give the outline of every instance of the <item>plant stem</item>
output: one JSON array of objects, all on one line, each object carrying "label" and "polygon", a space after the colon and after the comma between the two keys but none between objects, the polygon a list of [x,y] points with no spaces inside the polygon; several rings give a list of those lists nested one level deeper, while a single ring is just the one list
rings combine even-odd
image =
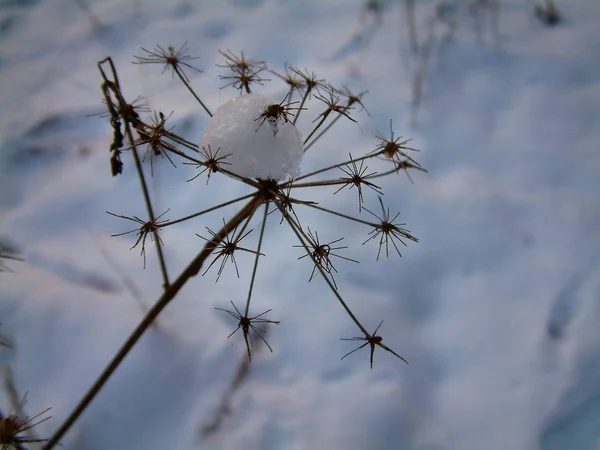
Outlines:
[{"label": "plant stem", "polygon": [[[132,152],[141,186],[150,222],[155,223],[156,219],[153,209],[143,170],[137,150],[137,146],[134,141],[129,122],[125,122],[125,129],[129,142],[132,147]],[[155,245],[161,273],[163,280],[163,289],[167,289],[169,286],[169,279],[163,252],[158,234],[158,230],[153,231],[153,232]]]},{"label": "plant stem", "polygon": [[245,307],[245,311],[244,315],[247,317],[249,312],[250,302],[255,280],[259,258],[261,254],[260,252],[263,240],[266,223],[269,204],[269,202],[265,202],[265,209],[258,242],[255,258],[251,279],[249,287],[248,295]]},{"label": "plant stem", "polygon": [[307,203],[305,205],[328,213],[334,215],[353,221],[373,227],[377,227],[377,224],[376,224],[366,221],[335,211],[325,208],[319,206],[315,204]]},{"label": "plant stem", "polygon": [[292,220],[289,216],[284,214],[284,211],[281,206],[277,204],[277,206],[298,238],[302,246],[315,265],[333,293],[346,312],[353,321],[364,334],[368,335],[367,331],[350,309],[337,290],[330,279],[326,275],[320,264],[318,264],[303,238],[302,235],[306,236],[299,225]]},{"label": "plant stem", "polygon": [[338,168],[342,166],[345,166],[354,162],[355,163],[365,160],[373,158],[383,153],[383,151],[378,152],[374,152],[358,158],[351,159],[347,161],[329,166],[309,173],[296,178],[282,184],[281,187],[283,188],[287,188],[289,187],[294,188],[296,182],[309,177]]},{"label": "plant stem", "polygon": [[[321,119],[305,140],[304,139],[303,145],[307,145],[306,144],[313,135],[321,126],[327,118],[328,116],[328,114],[323,114]],[[306,150],[307,149],[304,149],[304,153]]]},{"label": "plant stem", "polygon": [[294,118],[293,123],[295,126],[297,122],[304,105],[308,96],[310,95],[311,89],[310,87],[307,87],[300,104],[298,108],[298,112]]},{"label": "plant stem", "polygon": [[221,208],[237,202],[251,197],[256,194],[249,194],[244,196],[228,201],[212,207],[196,213],[186,216],[182,218],[169,221],[160,225],[161,228],[172,225],[200,216],[204,214]]},{"label": "plant stem", "polygon": [[217,233],[211,239],[174,282],[168,287],[131,334],[100,375],[62,425],[46,443],[42,450],[51,450],[70,428],[84,411],[142,336],[155,319],[177,294],[187,281],[199,272],[204,262],[223,239],[241,223],[262,202],[262,198],[255,196]]},{"label": "plant stem", "polygon": [[200,104],[210,117],[214,116],[191,87],[183,75],[180,71],[179,67],[176,66],[178,65],[173,65],[174,72],[175,72],[183,83],[194,97]]},{"label": "plant stem", "polygon": [[313,139],[314,140],[304,147],[303,151],[306,152],[311,147],[329,130],[342,116],[341,114],[338,114],[333,120]]}]

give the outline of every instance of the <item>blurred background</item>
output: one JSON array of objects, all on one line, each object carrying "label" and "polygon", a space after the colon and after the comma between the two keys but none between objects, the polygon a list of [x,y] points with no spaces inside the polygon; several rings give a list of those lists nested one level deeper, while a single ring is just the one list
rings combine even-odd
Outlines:
[{"label": "blurred background", "polygon": [[[131,64],[146,49],[188,46],[193,65],[204,72],[187,71],[192,86],[212,111],[239,93],[218,76],[226,74],[222,50],[263,61],[280,74],[289,64],[356,92],[369,91],[352,114],[357,123],[342,119],[303,157],[303,173],[371,151],[393,131],[421,152],[411,154],[428,172],[403,173],[381,181],[386,206],[421,241],[377,260],[377,241],[364,244],[369,230],[308,208],[297,210],[301,220],[327,242],[344,236],[344,255],[361,262],[335,261],[339,292],[370,331],[385,319],[380,331],[385,343],[409,361],[408,365],[380,349],[370,370],[368,347],[340,361],[355,343],[339,340],[360,334],[321,278],[308,282],[312,268],[289,230],[274,217],[270,220],[253,295],[253,308],[282,323],[267,330],[273,354],[256,339],[252,364],[247,366],[244,342],[232,318],[216,309],[244,302],[252,267],[252,255],[239,256],[240,279],[229,264],[216,284],[216,267],[189,282],[134,349],[97,398],[61,442],[64,449],[329,449],[510,450],[600,449],[600,177],[600,113],[600,2],[594,0],[550,1],[542,0],[234,0],[210,1],[93,0],[0,0],[0,252],[0,297],[0,412],[10,415],[27,392],[23,414],[32,416],[49,407],[51,418],[32,430],[39,439],[52,435],[162,291],[154,244],[148,241],[145,270],[134,233],[112,238],[137,226],[106,213],[145,217],[143,198],[130,154],[123,153],[124,174],[112,178],[109,161],[112,132],[103,103],[97,61],[112,56],[127,100],[141,96],[146,107],[167,114],[175,132],[198,144],[208,117],[183,84],[159,64]],[[148,186],[157,212],[172,220],[247,193],[243,185],[215,173],[207,186],[194,167],[156,157]],[[206,236],[236,211],[234,206],[161,231],[169,273],[174,278],[201,249]],[[325,187],[306,191],[304,198],[356,216],[356,192]],[[288,88],[276,75],[254,90],[280,102]],[[365,206],[380,212],[376,193],[365,191]],[[298,126],[305,136],[312,129],[308,114]]]}]

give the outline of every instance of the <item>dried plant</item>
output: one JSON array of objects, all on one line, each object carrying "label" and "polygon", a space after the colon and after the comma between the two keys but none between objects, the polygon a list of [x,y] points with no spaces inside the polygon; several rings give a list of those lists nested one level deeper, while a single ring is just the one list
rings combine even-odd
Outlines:
[{"label": "dried plant", "polygon": [[50,409],[49,408],[31,417],[24,415],[23,410],[26,400],[26,396],[24,396],[15,412],[6,416],[0,412],[0,450],[7,450],[11,449],[18,450],[26,450],[25,444],[42,443],[48,440],[37,438],[32,432],[33,428],[42,423],[50,419],[50,416],[42,418]]},{"label": "dried plant", "polygon": [[[217,281],[223,275],[228,259],[234,267],[237,278],[242,274],[235,257],[240,251],[254,256],[244,305],[230,299],[233,309],[216,308],[235,321],[236,328],[226,337],[242,336],[248,363],[253,359],[253,336],[273,352],[274,348],[265,340],[265,326],[280,324],[266,316],[272,309],[257,313],[252,306],[260,261],[270,256],[262,250],[267,234],[267,223],[275,213],[280,224],[286,223],[297,239],[296,247],[305,253],[297,258],[309,260],[314,264],[308,281],[321,277],[351,322],[358,328],[360,335],[350,340],[365,342],[341,358],[370,345],[370,368],[372,368],[374,347],[380,347],[406,363],[404,358],[383,343],[383,338],[377,334],[381,325],[372,333],[368,332],[343,296],[332,275],[338,271],[332,258],[341,264],[360,262],[342,253],[352,245],[341,245],[343,237],[321,242],[318,233],[301,222],[302,212],[311,210],[365,229],[366,239],[363,244],[378,240],[377,260],[384,254],[388,257],[390,242],[400,256],[398,244],[419,241],[393,217],[382,199],[384,191],[374,180],[397,176],[400,170],[423,170],[407,151],[413,151],[395,136],[390,122],[390,139],[379,137],[380,143],[360,157],[354,157],[296,177],[271,178],[249,177],[238,174],[229,149],[198,145],[186,140],[165,125],[167,117],[158,112],[146,119],[127,102],[111,57],[98,62],[101,78],[101,88],[113,133],[113,143],[109,146],[111,170],[114,176],[122,172],[122,154],[130,152],[139,180],[146,210],[146,216],[110,215],[136,223],[138,228],[113,235],[120,236],[137,233],[132,248],[140,245],[145,268],[147,237],[153,240],[163,283],[163,291],[155,303],[65,421],[48,441],[44,448],[52,448],[70,428],[165,307],[174,299],[185,284],[197,275],[205,275],[218,260]],[[310,114],[309,120],[301,120],[307,127],[300,154],[314,147],[341,117],[357,122],[349,113],[357,107],[363,112],[363,93],[355,94],[346,87],[335,88],[308,70],[290,66],[284,69],[284,76],[272,70],[287,91],[281,102],[270,102],[254,120],[258,130],[266,123],[289,127],[300,126],[300,118]],[[241,183],[248,193],[228,201],[170,220],[162,219],[165,213],[157,216],[147,185],[147,177],[152,175],[152,155],[164,155],[174,165],[179,158],[184,163],[178,169],[192,164],[200,172],[191,177],[184,175],[181,179],[190,181],[205,173],[208,177],[226,175],[234,182]],[[220,228],[205,227],[209,236],[200,236],[206,243],[176,278],[169,275],[159,234],[162,229],[200,218],[241,202],[246,202],[229,218],[219,217]],[[232,87],[245,95],[268,80],[260,75],[269,70],[264,61],[249,59],[228,50],[221,52],[226,61],[218,67],[229,69],[229,74],[220,76],[226,83],[224,87]],[[211,118],[212,114],[192,87],[189,79],[181,70],[192,60],[185,45],[179,49],[158,47],[135,60],[136,64],[160,64],[177,76]],[[358,215],[346,213],[310,200],[310,189],[322,189],[333,186],[334,193],[342,195],[343,188],[356,189],[359,203]],[[367,206],[373,199],[379,203],[382,214],[375,214]],[[150,155],[150,169],[139,153],[140,149]],[[257,223],[260,229],[253,245],[252,223]],[[378,170],[370,170],[369,165],[382,165]]]}]

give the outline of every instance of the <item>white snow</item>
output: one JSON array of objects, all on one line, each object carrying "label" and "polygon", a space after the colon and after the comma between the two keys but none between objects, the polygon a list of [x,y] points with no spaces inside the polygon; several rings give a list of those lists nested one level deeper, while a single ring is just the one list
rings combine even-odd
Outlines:
[{"label": "white snow", "polygon": [[[310,269],[284,224],[271,214],[254,289],[256,314],[272,307],[268,317],[282,322],[266,336],[275,353],[258,351],[248,374],[233,393],[221,430],[204,440],[200,430],[213,419],[246,351],[234,321],[215,309],[245,302],[253,255],[239,255],[240,280],[226,271],[218,284],[212,276],[193,278],[143,338],[62,442],[62,450],[254,449],[597,450],[600,436],[600,151],[600,1],[592,0],[555,1],[565,20],[550,28],[535,17],[529,0],[501,0],[498,43],[493,41],[487,16],[480,34],[471,5],[495,2],[415,0],[418,40],[426,42],[436,12],[459,22],[438,26],[415,128],[409,124],[413,76],[423,67],[409,46],[404,1],[389,1],[379,21],[360,13],[360,0],[254,0],[153,2],[109,0],[0,0],[0,238],[20,247],[24,261],[6,261],[15,273],[0,273],[0,338],[13,342],[13,350],[2,349],[2,376],[10,366],[19,395],[28,392],[27,414],[31,416],[50,406],[52,419],[34,428],[40,437],[47,437],[60,425],[163,289],[153,246],[148,243],[145,271],[133,235],[110,237],[133,227],[104,211],[145,218],[140,188],[129,153],[124,155],[125,174],[111,179],[108,163],[111,128],[105,119],[87,116],[104,110],[96,61],[113,56],[127,100],[142,94],[151,108],[170,114],[175,132],[198,144],[210,121],[183,85],[159,64],[144,66],[129,64],[142,47],[188,44],[202,75],[188,69],[191,85],[213,112],[238,92],[223,87],[220,48],[263,60],[280,73],[285,62],[357,92],[370,91],[363,99],[371,117],[351,110],[359,125],[342,120],[302,160],[303,173],[373,150],[375,132],[387,136],[390,117],[396,133],[422,152],[412,155],[430,172],[381,181],[386,204],[421,241],[403,250],[404,257],[375,262],[376,246],[362,245],[368,230],[299,205],[300,219],[327,241],[343,237],[348,256],[362,263],[336,266],[339,290],[370,331],[384,318],[383,341],[410,361],[407,366],[385,352],[376,352],[374,370],[369,369],[367,347],[340,362],[357,331],[320,279],[307,283]],[[158,156],[149,188],[157,212],[171,220],[247,193],[244,185],[226,177],[186,183],[198,170],[177,161],[177,169]],[[174,277],[202,247],[207,226],[215,230],[237,210],[233,207],[164,229],[162,233],[170,276]],[[324,187],[302,196],[342,212],[356,211],[355,192]],[[268,73],[273,80],[252,90],[278,102],[287,93],[283,81]],[[297,125],[305,137],[315,116],[304,111]],[[0,389],[0,409],[5,415],[11,408],[6,390]],[[87,4],[101,25],[94,24],[80,4]],[[244,245],[255,245],[255,223]],[[365,192],[367,204],[377,210],[376,198]],[[265,160],[242,167],[265,168]]]},{"label": "white snow", "polygon": [[287,176],[294,177],[298,176],[300,171],[300,163],[303,153],[302,141],[299,133],[290,120],[292,115],[271,117],[265,114],[270,106],[279,104],[263,95],[254,93],[240,95],[228,101],[220,107],[206,125],[200,144],[215,153],[218,149],[220,156],[228,155],[224,162],[229,164],[223,168],[245,177],[280,180]]}]

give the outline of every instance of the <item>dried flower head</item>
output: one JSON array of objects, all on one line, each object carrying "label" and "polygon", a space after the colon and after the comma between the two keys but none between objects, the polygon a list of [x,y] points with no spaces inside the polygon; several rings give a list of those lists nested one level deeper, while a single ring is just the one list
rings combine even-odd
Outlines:
[{"label": "dried flower head", "polygon": [[385,245],[386,257],[389,257],[389,244],[391,241],[399,256],[402,256],[396,242],[397,241],[406,246],[403,238],[416,242],[418,242],[417,238],[413,236],[410,232],[402,227],[406,223],[396,224],[394,222],[401,213],[397,213],[391,220],[390,217],[389,207],[386,209],[383,204],[381,197],[379,197],[379,201],[382,211],[382,215],[381,217],[371,211],[365,207],[363,207],[366,211],[379,220],[379,222],[372,225],[373,229],[369,233],[370,237],[365,241],[364,240],[363,245],[379,236],[379,249],[377,255],[377,261],[379,258],[382,250]]},{"label": "dried flower head", "polygon": [[225,52],[218,50],[226,59],[226,64],[216,66],[227,68],[233,73],[230,75],[219,75],[220,79],[230,81],[221,88],[232,86],[241,92],[244,91],[248,94],[252,92],[251,85],[256,84],[263,85],[263,81],[269,81],[269,79],[263,78],[259,75],[268,68],[264,61],[252,60],[246,60],[242,51],[239,57],[229,50]]},{"label": "dried flower head", "polygon": [[51,418],[51,417],[40,418],[52,408],[49,408],[31,417],[23,416],[23,410],[26,400],[26,395],[18,406],[17,411],[5,417],[0,411],[0,449],[5,450],[11,449],[20,450],[25,450],[24,444],[29,444],[46,442],[48,439],[38,439],[32,432],[33,428]]},{"label": "dried flower head", "polygon": [[149,234],[151,240],[156,239],[159,244],[164,245],[158,233],[160,226],[168,222],[166,220],[160,221],[159,219],[163,217],[169,210],[169,208],[153,220],[145,221],[136,216],[130,217],[116,214],[106,211],[109,214],[116,217],[132,221],[141,225],[139,228],[116,234],[112,234],[113,237],[121,236],[136,232],[137,239],[131,248],[131,249],[135,248],[141,241],[141,255],[143,256],[144,268],[146,267],[146,261],[145,246],[146,240]]},{"label": "dried flower head", "polygon": [[223,311],[238,320],[237,328],[227,337],[229,338],[240,329],[242,330],[247,350],[248,361],[251,362],[251,356],[252,336],[250,331],[253,331],[269,349],[272,353],[273,351],[271,347],[262,335],[265,332],[260,328],[255,325],[258,324],[278,324],[281,322],[265,319],[263,316],[271,312],[271,309],[265,311],[255,316],[249,317],[247,309],[243,316],[241,313],[232,301],[230,301],[235,311],[232,311],[221,308],[214,308],[217,310]]},{"label": "dried flower head", "polygon": [[376,334],[383,323],[383,320],[380,323],[372,334],[366,332],[363,337],[343,338],[340,340],[349,341],[364,341],[364,343],[355,349],[345,354],[341,359],[343,359],[368,345],[370,346],[370,368],[373,368],[374,355],[375,347],[378,346],[383,349],[392,354],[406,363],[408,363],[406,359],[399,355],[383,343],[383,338]]}]

